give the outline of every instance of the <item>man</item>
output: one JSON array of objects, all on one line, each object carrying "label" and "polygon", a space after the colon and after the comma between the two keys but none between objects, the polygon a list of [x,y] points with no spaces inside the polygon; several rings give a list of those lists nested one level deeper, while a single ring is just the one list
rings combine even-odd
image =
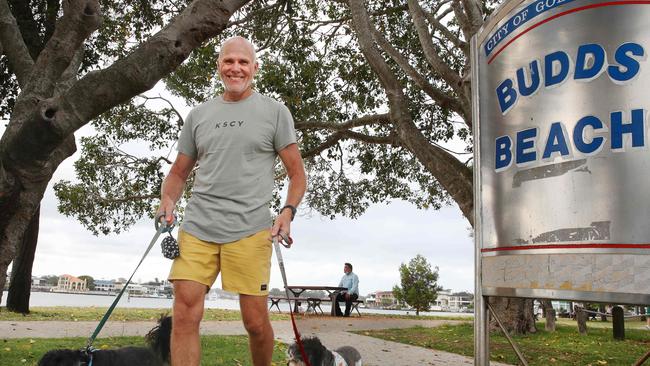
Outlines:
[{"label": "man", "polygon": [[[197,164],[192,195],[187,205],[179,236],[180,256],[174,260],[169,277],[174,289],[173,324],[171,344],[172,366],[194,366],[200,363],[199,325],[203,315],[205,295],[221,272],[223,290],[238,293],[243,322],[249,336],[249,345],[253,364],[257,366],[270,366],[275,339],[267,311],[267,300],[271,261],[271,236],[290,234],[290,224],[306,189],[306,176],[296,140],[292,117],[285,106],[272,99],[253,91],[252,84],[258,66],[253,45],[242,37],[233,37],[223,43],[218,60],[218,72],[225,89],[224,94],[194,108],[187,117],[178,141],[178,155],[163,183],[159,213],[170,224],[173,220],[173,211],[189,175]],[[290,181],[285,205],[273,224],[269,209],[274,183],[274,163],[278,155],[283,163]]]},{"label": "man", "polygon": [[[352,272],[353,266],[349,263],[344,263],[344,274],[338,285],[340,287],[345,287],[347,291],[341,291],[336,297],[334,303],[336,316],[342,316],[349,317],[351,309],[352,302],[358,299],[358,282],[359,284],[358,276]],[[346,304],[345,313],[342,313],[339,305],[339,301],[345,301]]]}]

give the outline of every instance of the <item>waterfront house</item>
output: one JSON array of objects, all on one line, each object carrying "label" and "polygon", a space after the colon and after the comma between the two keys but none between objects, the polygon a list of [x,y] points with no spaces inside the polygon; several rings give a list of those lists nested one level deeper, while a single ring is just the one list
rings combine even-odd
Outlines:
[{"label": "waterfront house", "polygon": [[84,292],[88,291],[86,280],[67,274],[59,276],[59,278],[57,286],[53,288],[53,291],[58,292]]}]

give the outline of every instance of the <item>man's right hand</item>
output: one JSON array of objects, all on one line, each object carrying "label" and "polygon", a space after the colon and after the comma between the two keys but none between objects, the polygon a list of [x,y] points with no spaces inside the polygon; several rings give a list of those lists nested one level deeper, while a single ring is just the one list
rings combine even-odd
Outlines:
[{"label": "man's right hand", "polygon": [[162,223],[164,221],[167,226],[171,225],[174,221],[174,210],[175,206],[173,202],[164,202],[167,200],[162,200],[159,208],[156,215],[155,220]]}]

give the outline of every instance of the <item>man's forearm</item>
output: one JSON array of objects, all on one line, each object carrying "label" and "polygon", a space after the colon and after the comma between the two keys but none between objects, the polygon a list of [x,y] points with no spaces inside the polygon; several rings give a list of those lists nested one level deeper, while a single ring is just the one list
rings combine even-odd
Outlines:
[{"label": "man's forearm", "polygon": [[163,182],[161,189],[161,203],[167,203],[175,206],[182,194],[183,190],[185,186],[185,180],[176,174],[170,172]]},{"label": "man's forearm", "polygon": [[287,196],[285,203],[285,205],[289,205],[293,206],[297,208],[301,201],[303,197],[306,190],[306,176],[304,170],[301,172],[297,172],[293,175],[289,177],[289,184]]}]

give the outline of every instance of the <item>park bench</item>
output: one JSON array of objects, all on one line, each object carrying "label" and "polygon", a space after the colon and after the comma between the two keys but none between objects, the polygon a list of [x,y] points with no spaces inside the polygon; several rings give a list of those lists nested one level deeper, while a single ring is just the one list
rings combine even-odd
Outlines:
[{"label": "park bench", "polygon": [[[325,314],[321,307],[321,303],[326,302],[331,302],[331,298],[302,297],[290,297],[289,300],[295,303],[299,306],[303,302],[307,302],[307,308],[305,312],[308,313],[312,310],[315,313]],[[280,314],[281,312],[279,305],[280,301],[285,301],[288,299],[284,296],[268,296],[268,298],[271,302],[269,309],[270,310],[275,306]],[[351,307],[351,313],[356,310],[356,311],[359,316],[361,315],[358,308],[359,304],[363,303],[363,300],[353,300]]]},{"label": "park bench", "polygon": [[[309,297],[307,298],[299,298],[307,301],[307,306],[306,313],[309,313],[310,308],[316,314],[319,310],[321,314],[325,314],[320,305],[320,304],[324,302],[332,302],[331,298],[319,298]],[[351,313],[356,310],[356,311],[359,316],[361,315],[358,309],[359,304],[363,303],[363,300],[354,300],[351,305]]]}]

